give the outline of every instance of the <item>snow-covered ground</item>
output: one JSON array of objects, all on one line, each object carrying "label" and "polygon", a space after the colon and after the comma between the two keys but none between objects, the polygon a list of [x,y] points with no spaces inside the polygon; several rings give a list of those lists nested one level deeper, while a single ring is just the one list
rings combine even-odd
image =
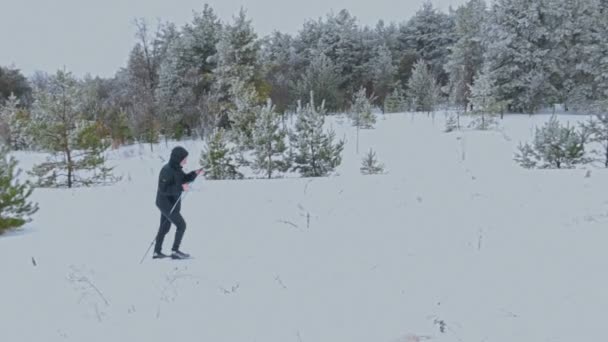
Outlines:
[{"label": "snow-covered ground", "polygon": [[[356,155],[355,130],[345,119],[333,118],[327,122],[347,141],[342,165],[333,177],[314,179],[290,178],[270,180],[218,181],[199,180],[185,198],[182,211],[189,225],[182,248],[196,257],[186,261],[140,259],[154,237],[160,218],[154,203],[157,172],[175,144],[124,148],[112,154],[111,161],[124,180],[115,186],[72,190],[37,190],[33,196],[42,208],[24,229],[0,238],[0,341],[31,341],[113,341],[414,342],[421,341],[498,342],[606,341],[605,315],[608,305],[608,172],[602,169],[587,167],[575,170],[523,170],[512,161],[518,142],[530,140],[535,126],[549,119],[547,115],[506,117],[498,131],[471,131],[444,133],[444,116],[439,112],[434,120],[423,114],[393,114],[380,117],[375,129],[360,131],[360,154]],[[371,146],[389,174],[363,177],[359,172],[361,157]],[[197,167],[201,141],[180,142],[191,151],[189,169]],[[22,168],[30,167],[37,155],[20,154]],[[575,122],[586,118],[561,116],[559,120]],[[164,244],[167,251],[173,240],[173,228]]]}]

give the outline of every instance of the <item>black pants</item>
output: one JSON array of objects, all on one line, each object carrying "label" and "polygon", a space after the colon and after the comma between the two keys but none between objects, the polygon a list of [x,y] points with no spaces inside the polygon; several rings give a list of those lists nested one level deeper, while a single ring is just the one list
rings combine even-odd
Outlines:
[{"label": "black pants", "polygon": [[156,238],[156,242],[154,251],[158,253],[162,251],[162,246],[164,239],[166,235],[169,231],[172,223],[176,226],[176,232],[174,241],[172,251],[178,251],[183,238],[186,227],[186,223],[182,216],[180,212],[181,203],[178,204],[172,213],[169,215],[169,211],[161,210],[161,221],[158,233]]}]

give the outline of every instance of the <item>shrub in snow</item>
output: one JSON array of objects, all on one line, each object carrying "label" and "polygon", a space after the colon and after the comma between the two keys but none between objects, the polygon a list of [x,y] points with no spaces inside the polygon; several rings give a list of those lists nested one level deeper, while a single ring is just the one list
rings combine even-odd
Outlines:
[{"label": "shrub in snow", "polygon": [[574,127],[567,126],[565,127],[560,124],[555,116],[552,116],[550,120],[541,128],[536,128],[535,136],[532,145],[527,143],[518,147],[519,151],[515,157],[515,161],[525,168],[572,168],[576,165],[588,162],[588,160],[585,156],[585,151],[584,146],[585,138],[583,134],[576,131]]},{"label": "shrub in snow", "polygon": [[229,147],[225,135],[225,131],[222,129],[217,129],[211,136],[207,145],[201,153],[200,163],[205,172],[205,177],[208,179],[218,180],[223,179],[242,179],[243,175],[238,170],[234,160],[235,149]]},{"label": "shrub in snow", "polygon": [[445,132],[448,133],[457,130],[459,127],[458,121],[459,122],[457,115],[453,114],[449,114],[447,117],[446,121],[446,125]]},{"label": "shrub in snow", "polygon": [[38,209],[37,204],[28,202],[28,197],[32,194],[33,190],[32,186],[29,182],[21,183],[16,180],[18,173],[14,170],[18,162],[13,158],[8,156],[8,149],[5,145],[0,145],[0,234],[12,229],[18,228],[30,220],[30,216],[34,214]]},{"label": "shrub in snow", "polygon": [[362,161],[362,165],[360,169],[362,174],[367,175],[383,173],[384,171],[384,165],[377,161],[376,154],[371,148]]}]

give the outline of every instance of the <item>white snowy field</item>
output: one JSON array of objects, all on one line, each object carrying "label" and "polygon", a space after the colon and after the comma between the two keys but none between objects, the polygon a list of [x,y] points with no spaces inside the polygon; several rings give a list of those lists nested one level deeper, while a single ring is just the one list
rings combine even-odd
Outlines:
[{"label": "white snowy field", "polygon": [[[328,178],[225,181],[198,180],[184,199],[182,211],[188,225],[182,248],[196,257],[186,261],[140,259],[156,233],[160,217],[154,205],[157,173],[175,144],[126,148],[111,154],[117,173],[125,178],[112,187],[70,190],[37,190],[33,196],[42,208],[23,230],[0,237],[0,341],[89,341],[117,341],[400,342],[436,341],[449,342],[516,342],[606,341],[605,316],[608,305],[608,171],[590,166],[575,170],[523,170],[512,161],[518,142],[531,139],[534,126],[548,120],[548,116],[506,116],[499,130],[444,133],[444,116],[438,113],[434,121],[423,114],[397,114],[380,117],[375,129],[360,131],[360,154],[356,154],[355,129],[345,120],[334,118],[327,123],[348,140],[338,174]],[[366,177],[359,174],[360,159],[371,146],[389,173]],[[188,168],[198,167],[200,141],[181,142],[191,153]],[[28,168],[36,156],[20,154],[21,167]],[[165,251],[170,250],[174,227],[165,240]],[[575,122],[585,118],[561,116],[561,120]]]}]

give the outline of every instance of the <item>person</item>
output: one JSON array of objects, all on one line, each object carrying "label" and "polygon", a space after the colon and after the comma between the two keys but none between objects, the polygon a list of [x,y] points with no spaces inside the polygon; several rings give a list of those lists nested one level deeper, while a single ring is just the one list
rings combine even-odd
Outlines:
[{"label": "person", "polygon": [[172,224],[176,226],[176,232],[171,255],[172,259],[182,259],[189,258],[190,255],[181,251],[180,247],[186,228],[186,223],[180,212],[181,208],[181,200],[182,191],[189,191],[189,183],[193,182],[203,171],[202,169],[197,170],[186,174],[183,169],[187,162],[188,153],[185,148],[178,146],[173,149],[171,153],[169,162],[160,170],[156,200],[156,205],[161,212],[161,222],[156,239],[153,257],[155,259],[168,257],[168,255],[163,254],[162,249],[163,242],[166,235],[169,231]]}]

